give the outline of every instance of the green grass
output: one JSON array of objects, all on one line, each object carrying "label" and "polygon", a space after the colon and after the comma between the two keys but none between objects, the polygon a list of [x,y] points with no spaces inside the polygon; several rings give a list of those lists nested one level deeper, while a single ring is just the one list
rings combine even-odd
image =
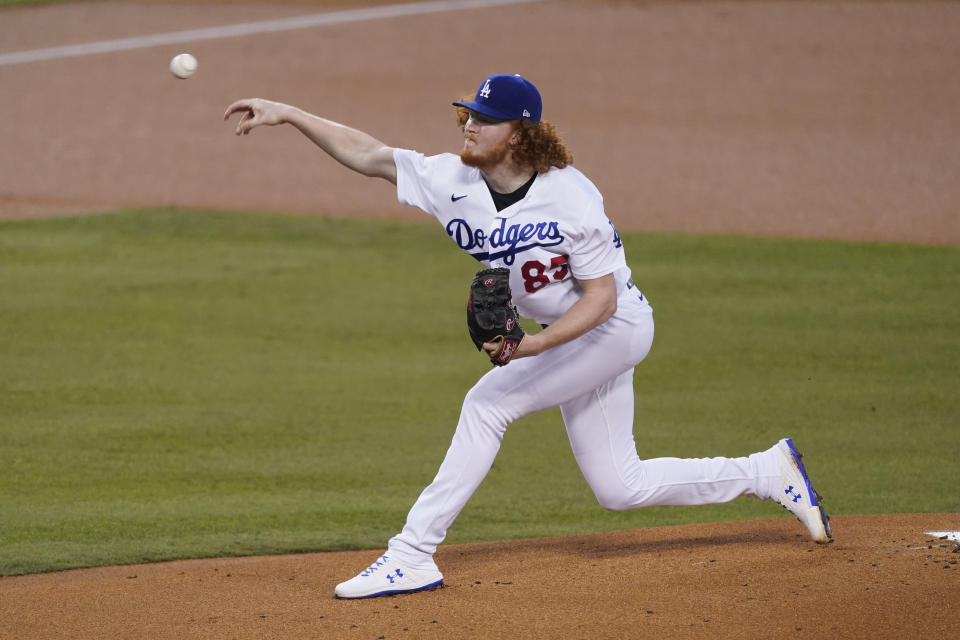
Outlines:
[{"label": "green grass", "polygon": [[[438,225],[285,216],[149,210],[84,217],[0,222],[0,575],[175,558],[379,547],[402,526],[406,511],[435,472],[450,440],[463,394],[489,366],[470,344],[462,318],[466,287],[478,265],[455,248]],[[792,434],[807,453],[810,469],[834,513],[959,512],[957,451],[960,445],[958,249],[688,235],[623,234],[634,275],[656,308],[657,336],[650,357],[636,369],[636,435],[641,457],[742,455]],[[786,517],[781,509],[749,499],[699,508],[660,508],[613,514],[599,509],[573,462],[558,413],[552,409],[512,425],[493,470],[451,530],[448,541],[509,539],[715,520]]]},{"label": "green grass", "polygon": [[61,3],[68,1],[66,0],[0,0],[0,8],[6,7],[30,5]]}]

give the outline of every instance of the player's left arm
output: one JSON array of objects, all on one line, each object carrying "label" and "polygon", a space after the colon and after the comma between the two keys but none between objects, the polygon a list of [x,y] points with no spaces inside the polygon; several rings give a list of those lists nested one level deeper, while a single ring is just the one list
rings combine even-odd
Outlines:
[{"label": "player's left arm", "polygon": [[[577,280],[584,292],[583,296],[559,318],[547,328],[536,334],[527,334],[514,353],[513,358],[537,355],[549,349],[575,339],[607,321],[617,311],[617,290],[613,273],[598,278]],[[489,353],[496,351],[498,343],[484,343],[484,349]]]}]

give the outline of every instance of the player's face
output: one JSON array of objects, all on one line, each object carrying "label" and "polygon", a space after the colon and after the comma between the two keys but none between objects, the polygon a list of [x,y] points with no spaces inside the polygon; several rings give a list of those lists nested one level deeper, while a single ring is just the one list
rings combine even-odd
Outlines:
[{"label": "player's face", "polygon": [[464,144],[460,154],[461,159],[464,164],[482,169],[492,168],[502,162],[507,156],[510,151],[510,144],[511,138],[516,129],[516,123],[512,121],[495,120],[478,113],[472,111],[464,126]]}]

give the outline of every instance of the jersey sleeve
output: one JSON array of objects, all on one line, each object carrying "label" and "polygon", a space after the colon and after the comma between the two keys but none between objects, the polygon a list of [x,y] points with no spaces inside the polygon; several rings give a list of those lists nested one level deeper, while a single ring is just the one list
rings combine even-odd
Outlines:
[{"label": "jersey sleeve", "polygon": [[573,238],[573,245],[568,259],[573,276],[578,279],[594,279],[613,273],[626,266],[625,256],[622,243],[613,225],[606,216],[601,204],[593,204],[583,217],[579,231]]},{"label": "jersey sleeve", "polygon": [[399,202],[417,207],[432,215],[436,215],[436,209],[428,181],[431,171],[431,163],[432,159],[416,151],[396,148],[393,153],[397,171],[397,193]]}]

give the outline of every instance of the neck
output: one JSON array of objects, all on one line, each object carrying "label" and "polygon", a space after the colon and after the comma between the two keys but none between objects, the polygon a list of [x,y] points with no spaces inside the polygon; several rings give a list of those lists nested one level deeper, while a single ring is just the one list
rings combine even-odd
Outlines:
[{"label": "neck", "polygon": [[493,167],[480,170],[490,188],[499,193],[506,194],[511,193],[531,179],[535,172],[529,167],[517,165],[513,160],[509,157],[502,162]]}]

